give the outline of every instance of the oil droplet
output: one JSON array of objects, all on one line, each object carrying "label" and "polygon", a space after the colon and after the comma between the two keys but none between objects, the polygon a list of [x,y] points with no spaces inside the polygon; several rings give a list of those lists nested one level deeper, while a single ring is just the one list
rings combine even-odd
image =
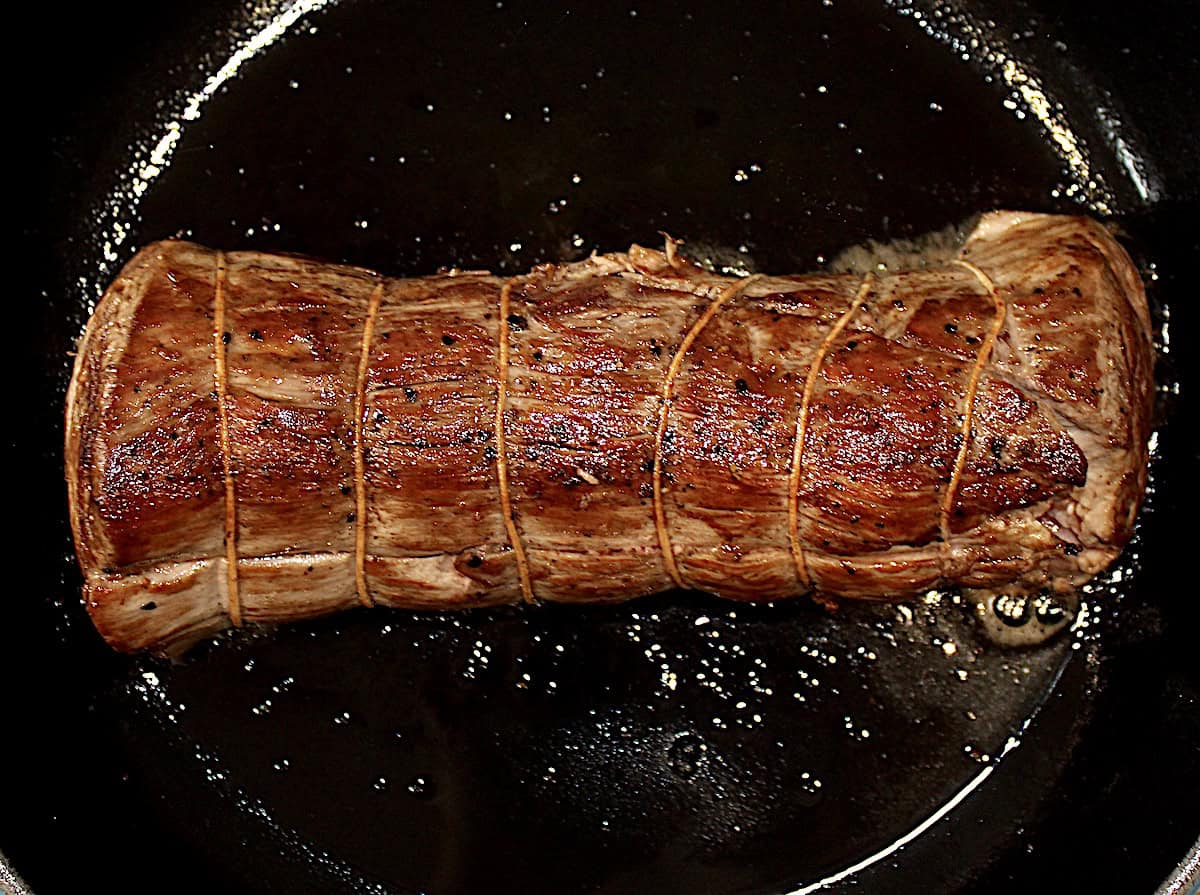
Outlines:
[{"label": "oil droplet", "polygon": [[998,645],[1016,647],[1037,645],[1045,642],[1066,630],[1070,621],[1077,615],[1080,597],[1076,594],[1054,595],[1044,594],[1033,597],[1003,594],[995,595],[969,591],[966,596],[974,602],[977,617],[987,637]]},{"label": "oil droplet", "polygon": [[1034,610],[1037,621],[1044,625],[1054,626],[1064,624],[1068,619],[1068,612],[1066,607],[1060,602],[1049,596],[1041,596],[1034,601]]},{"label": "oil droplet", "polygon": [[407,787],[408,791],[415,796],[422,799],[428,799],[433,797],[435,790],[431,781],[422,776],[417,776]]},{"label": "oil droplet", "polygon": [[824,794],[822,781],[814,776],[809,772],[803,772],[800,776],[799,784],[795,793],[799,804],[804,807],[813,807],[821,801]]},{"label": "oil droplet", "polygon": [[1005,594],[999,596],[994,600],[993,607],[994,614],[1002,623],[1011,627],[1019,627],[1024,625],[1029,621],[1030,615],[1029,601],[1024,596],[1014,596]]},{"label": "oil droplet", "polygon": [[684,733],[677,736],[667,752],[668,763],[673,773],[682,778],[687,779],[695,775],[706,758],[707,746],[700,737],[693,733]]}]

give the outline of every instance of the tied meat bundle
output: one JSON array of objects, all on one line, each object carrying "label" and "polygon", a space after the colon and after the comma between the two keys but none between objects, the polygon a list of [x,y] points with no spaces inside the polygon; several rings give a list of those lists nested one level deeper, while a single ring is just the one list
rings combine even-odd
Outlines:
[{"label": "tied meat bundle", "polygon": [[1151,323],[1138,271],[1105,228],[1087,218],[1000,212],[985,215],[953,259],[911,271],[724,278],[683,259],[675,244],[538,267],[512,279],[461,270],[407,280],[291,256],[211,250],[178,240],[152,244],[131,260],[99,303],[80,344],[67,404],[66,475],[85,604],[102,636],[116,649],[169,651],[231,625],[301,619],[360,605],[441,609],[530,601],[613,602],[677,587],[743,600],[772,600],[811,592],[823,599],[904,599],[943,585],[1007,594],[1071,590],[1108,565],[1128,540],[1144,488],[1153,381]]}]

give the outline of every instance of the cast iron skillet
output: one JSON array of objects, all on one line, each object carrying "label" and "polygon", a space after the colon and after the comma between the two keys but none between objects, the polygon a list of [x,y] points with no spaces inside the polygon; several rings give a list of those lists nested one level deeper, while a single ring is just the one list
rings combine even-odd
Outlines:
[{"label": "cast iron skillet", "polygon": [[[1093,4],[938,8],[856,2],[545,7],[538,4],[399,5],[363,0],[316,9],[292,22],[282,5],[249,11],[232,2],[185,10],[138,2],[66,15],[36,10],[17,55],[27,76],[15,118],[31,159],[10,171],[24,205],[22,250],[11,259],[18,364],[12,368],[10,592],[0,610],[6,635],[0,848],[37,895],[116,885],[128,892],[718,892],[875,891],[1154,891],[1200,833],[1200,713],[1185,491],[1198,453],[1182,436],[1196,365],[1185,349],[1196,321],[1186,285],[1196,255],[1198,27],[1170,7],[1092,21]],[[243,632],[202,646],[180,664],[114,655],[98,641],[79,605],[61,482],[61,407],[69,351],[91,300],[140,243],[177,233],[211,245],[305,252],[406,276],[452,264],[507,271],[674,234],[717,265],[787,272],[813,269],[853,242],[918,235],[991,207],[1100,212],[1123,228],[1149,279],[1163,334],[1161,421],[1150,501],[1129,556],[1091,591],[1075,630],[1041,647],[1008,652],[989,645],[954,595],[905,607],[738,606],[687,593],[613,607],[504,609],[444,616],[366,611],[266,634]]]}]

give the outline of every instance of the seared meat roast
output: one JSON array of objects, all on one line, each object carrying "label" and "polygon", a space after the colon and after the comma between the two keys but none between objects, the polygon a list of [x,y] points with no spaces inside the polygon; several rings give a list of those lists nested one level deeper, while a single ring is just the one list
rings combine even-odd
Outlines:
[{"label": "seared meat roast", "polygon": [[1022,593],[1075,588],[1112,561],[1128,540],[1145,483],[1154,356],[1145,294],[1133,264],[1103,226],[1084,218],[1000,212],[984,216],[955,258],[943,265],[875,275],[719,277],[681,258],[675,244],[537,268],[512,280],[472,271],[393,280],[363,269],[255,252],[222,253],[177,240],[152,244],[131,260],[99,303],[80,345],[67,405],[66,474],[86,605],[100,633],[118,650],[169,649],[232,624],[293,620],[362,605],[441,609],[532,600],[584,602],[622,600],[680,586],[742,600],[772,600],[813,591],[822,598],[904,599],[939,585]]}]

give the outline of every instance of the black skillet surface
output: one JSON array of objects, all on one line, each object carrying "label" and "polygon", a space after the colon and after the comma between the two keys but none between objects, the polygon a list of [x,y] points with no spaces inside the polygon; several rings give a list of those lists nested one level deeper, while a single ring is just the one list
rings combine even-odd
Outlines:
[{"label": "black skillet surface", "polygon": [[[1050,8],[1039,22],[1011,11],[985,31],[951,15],[866,3],[657,5],[552,10],[509,2],[439,8],[359,1],[306,14],[181,118],[189,96],[272,19],[224,2],[199,11],[129,3],[129,12],[35,13],[27,37],[24,95],[15,115],[39,157],[14,170],[26,240],[13,263],[21,376],[10,436],[18,538],[0,621],[6,634],[0,847],[38,895],[117,885],[127,892],[794,892],[828,880],[828,891],[1152,891],[1200,833],[1200,691],[1193,633],[1198,613],[1183,551],[1194,444],[1182,436],[1196,363],[1178,348],[1196,322],[1187,287],[1200,171],[1192,144],[1200,73],[1182,11],[1146,7],[1133,19],[1088,22],[1086,4]],[[965,606],[849,607],[833,618],[805,603],[748,608],[684,593],[617,607],[512,609],[447,616],[361,612],[263,635],[245,632],[202,647],[180,664],[115,656],[100,644],[79,607],[60,475],[64,360],[88,302],[139,244],[175,233],[217,246],[301,251],[405,276],[452,264],[509,271],[672,232],[718,262],[781,272],[811,269],[849,243],[922,233],[990,207],[1106,211],[1127,229],[1171,315],[1155,487],[1131,556],[1087,597],[1089,623],[1043,647],[1009,652],[986,644]]]}]

